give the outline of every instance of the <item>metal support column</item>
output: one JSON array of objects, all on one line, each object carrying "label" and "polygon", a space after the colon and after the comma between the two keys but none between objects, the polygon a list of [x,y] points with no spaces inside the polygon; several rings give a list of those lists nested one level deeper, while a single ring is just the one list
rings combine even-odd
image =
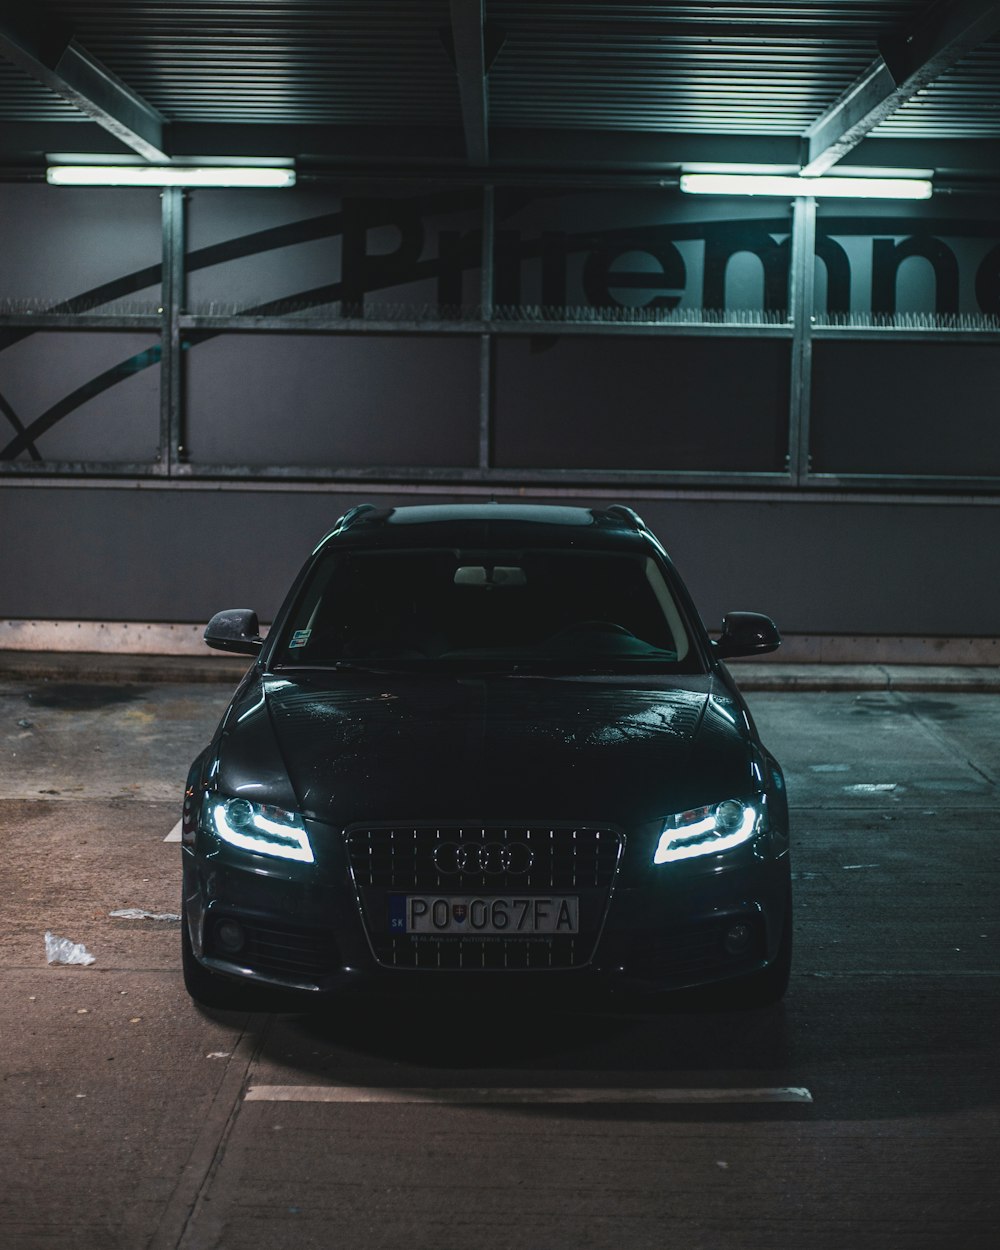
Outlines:
[{"label": "metal support column", "polygon": [[[481,471],[491,468],[492,450],[493,337],[488,328],[480,335],[479,372],[479,439],[478,466]],[[480,301],[482,322],[488,327],[493,318],[494,212],[494,188],[486,184],[483,188]]]},{"label": "metal support column", "polygon": [[187,457],[183,407],[182,356],[180,318],[185,306],[185,192],[178,188],[165,188],[162,193],[161,393],[159,472],[172,477]]},{"label": "metal support column", "polygon": [[812,330],[814,306],[814,288],[816,201],[811,195],[794,199],[793,210],[790,295],[790,312],[793,330],[789,414],[788,472],[793,485],[798,486],[805,482],[810,473],[810,416],[812,373]]}]

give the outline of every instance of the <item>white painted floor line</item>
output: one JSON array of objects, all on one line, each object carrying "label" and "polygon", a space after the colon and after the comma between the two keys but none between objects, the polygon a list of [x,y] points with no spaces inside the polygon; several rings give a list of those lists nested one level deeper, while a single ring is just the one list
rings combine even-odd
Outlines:
[{"label": "white painted floor line", "polygon": [[164,842],[181,842],[181,833],[182,823],[179,819],[175,825],[164,839]]},{"label": "white painted floor line", "polygon": [[965,969],[940,967],[936,969],[919,969],[905,968],[889,970],[875,970],[853,969],[822,971],[808,971],[794,972],[793,976],[809,979],[866,978],[872,979],[883,978],[897,980],[908,977],[949,979],[957,977],[974,977],[995,978],[1000,977],[1000,969]]},{"label": "white painted floor line", "polygon": [[357,1104],[383,1103],[448,1104],[728,1104],[766,1103],[812,1103],[812,1096],[808,1089],[800,1087],[718,1089],[692,1088],[490,1088],[468,1087],[380,1088],[290,1085],[258,1085],[249,1087],[245,1095],[246,1101]]}]

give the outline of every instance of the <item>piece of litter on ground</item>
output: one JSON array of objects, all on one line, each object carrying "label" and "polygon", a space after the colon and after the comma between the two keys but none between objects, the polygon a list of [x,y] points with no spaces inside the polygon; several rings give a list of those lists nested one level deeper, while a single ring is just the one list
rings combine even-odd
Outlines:
[{"label": "piece of litter on ground", "polygon": [[717,1161],[717,1166],[721,1169],[728,1169],[729,1165],[727,1161]]},{"label": "piece of litter on ground", "polygon": [[130,1019],[130,1023],[135,1024],[141,1022],[142,1017],[135,1017]]},{"label": "piece of litter on ground", "polygon": [[209,1052],[205,1057],[210,1059],[217,1058],[226,1058],[231,1057],[231,1052]]},{"label": "piece of litter on ground", "polygon": [[96,957],[88,951],[82,943],[75,943],[70,939],[56,936],[47,930],[44,936],[47,962],[52,963],[79,965],[89,965],[96,962]]},{"label": "piece of litter on ground", "polygon": [[76,1014],[89,1014],[89,1009],[82,1008],[76,1010]]},{"label": "piece of litter on ground", "polygon": [[110,917],[135,920],[146,919],[157,921],[180,922],[181,916],[175,913],[156,913],[136,908],[115,909],[108,913]]}]

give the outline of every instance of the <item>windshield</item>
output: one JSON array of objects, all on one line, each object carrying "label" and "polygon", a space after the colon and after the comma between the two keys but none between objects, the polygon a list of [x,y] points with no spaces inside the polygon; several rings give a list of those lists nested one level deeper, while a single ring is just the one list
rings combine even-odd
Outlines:
[{"label": "windshield", "polygon": [[634,666],[673,667],[693,658],[687,630],[659,563],[649,555],[624,552],[531,549],[518,551],[474,550],[414,550],[330,552],[314,569],[271,656],[271,667],[312,666],[404,667],[449,664],[494,668],[615,669]]}]

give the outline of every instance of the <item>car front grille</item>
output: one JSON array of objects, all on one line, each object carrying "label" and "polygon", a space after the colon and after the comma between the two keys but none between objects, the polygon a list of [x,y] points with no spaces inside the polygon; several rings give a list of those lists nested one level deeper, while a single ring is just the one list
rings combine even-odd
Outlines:
[{"label": "car front grille", "polygon": [[[604,919],[623,846],[622,836],[614,830],[583,827],[397,825],[348,830],[347,837],[349,860],[369,940],[378,963],[395,968],[461,971],[549,970],[578,967],[590,961]],[[573,935],[519,936],[414,935],[390,931],[390,897],[403,894],[491,897],[571,895],[579,899],[579,932]]]}]

